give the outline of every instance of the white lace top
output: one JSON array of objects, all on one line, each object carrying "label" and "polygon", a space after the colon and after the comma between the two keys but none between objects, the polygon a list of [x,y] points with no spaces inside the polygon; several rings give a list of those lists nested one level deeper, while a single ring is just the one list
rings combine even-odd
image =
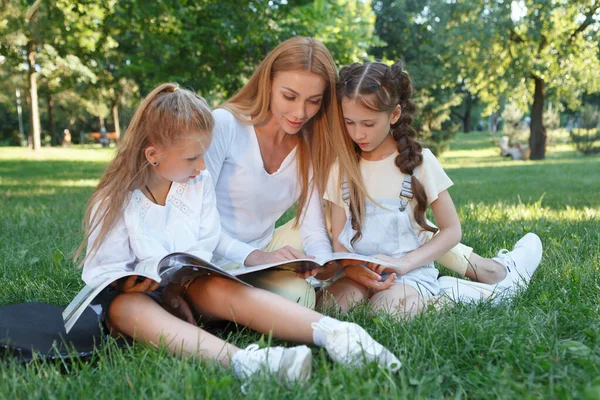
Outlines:
[{"label": "white lace top", "polygon": [[[95,254],[86,260],[81,278],[90,286],[102,280],[102,275],[108,272],[118,270],[131,270],[136,262],[150,258],[161,258],[170,253],[179,251],[191,253],[206,260],[210,260],[219,238],[221,231],[211,176],[205,169],[198,177],[184,184],[173,182],[168,194],[165,206],[158,205],[149,200],[139,189],[131,192],[122,217],[117,222]],[[92,244],[97,236],[97,232],[93,232],[88,242],[88,249]]]}]

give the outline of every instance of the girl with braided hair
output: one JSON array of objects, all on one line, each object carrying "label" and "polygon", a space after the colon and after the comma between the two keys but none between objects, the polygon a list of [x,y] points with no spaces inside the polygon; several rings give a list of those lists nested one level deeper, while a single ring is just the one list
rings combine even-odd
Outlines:
[{"label": "girl with braided hair", "polygon": [[[361,179],[350,178],[342,166],[335,164],[332,168],[324,198],[329,201],[331,211],[332,235],[334,251],[350,251],[371,256],[393,264],[395,268],[385,268],[377,264],[347,265],[342,273],[336,274],[321,298],[325,305],[333,299],[343,312],[358,301],[368,301],[377,309],[411,316],[420,311],[432,297],[440,295],[444,288],[454,300],[480,300],[495,292],[513,293],[518,280],[527,283],[541,258],[541,243],[535,234],[530,233],[519,241],[512,252],[501,252],[496,259],[485,259],[473,253],[472,249],[460,244],[461,228],[457,213],[447,189],[453,184],[433,154],[416,140],[416,132],[412,125],[415,103],[411,100],[412,84],[402,62],[397,62],[391,66],[377,62],[361,64],[357,63],[341,68],[338,86],[339,102],[342,106],[347,133],[354,143],[355,154],[354,161],[361,169]],[[442,264],[468,277],[477,279],[478,265],[482,266],[481,283],[452,278],[440,282],[433,260],[443,259]],[[424,217],[428,205],[432,211],[438,227],[433,225]],[[503,269],[507,271],[506,276],[498,279],[493,274],[501,275]],[[493,284],[495,279],[501,283]]]}]

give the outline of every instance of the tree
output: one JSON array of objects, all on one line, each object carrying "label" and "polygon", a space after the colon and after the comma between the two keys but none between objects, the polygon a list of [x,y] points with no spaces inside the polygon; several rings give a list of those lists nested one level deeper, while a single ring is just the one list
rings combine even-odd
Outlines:
[{"label": "tree", "polygon": [[371,48],[371,53],[375,58],[385,60],[403,60],[412,80],[415,90],[413,98],[418,107],[413,124],[422,136],[439,152],[443,151],[445,142],[457,131],[449,125],[452,108],[460,105],[465,95],[460,90],[458,74],[451,60],[448,41],[445,32],[448,22],[445,0],[380,0],[372,2],[376,17],[376,33],[385,44]]},{"label": "tree", "polygon": [[[34,2],[23,0],[14,2],[6,2],[2,15],[4,23],[0,25],[0,34],[7,39],[1,50],[6,53],[13,67],[25,62],[28,79],[30,124],[33,149],[38,150],[41,145],[41,128],[38,95],[38,87],[42,90],[47,102],[50,131],[53,132],[54,95],[59,91],[87,80],[94,81],[94,76],[90,69],[76,56],[79,48],[93,46],[95,36],[92,27],[97,17],[88,11],[93,8],[93,0],[88,0],[85,5],[65,0],[50,2],[39,0]],[[54,136],[53,141],[58,141]]]},{"label": "tree", "polygon": [[524,0],[509,2],[499,2],[488,0],[474,0],[450,5],[448,9],[454,23],[449,25],[448,35],[455,42],[463,43],[463,52],[468,60],[478,60],[471,66],[484,78],[478,81],[493,85],[493,90],[488,90],[487,101],[493,101],[494,96],[500,93],[508,93],[510,102],[529,104],[531,118],[529,144],[531,151],[531,159],[544,159],[546,146],[546,132],[543,122],[544,105],[548,97],[555,98],[576,106],[583,91],[593,92],[600,89],[600,63],[598,42],[600,7],[600,1],[554,0]]}]

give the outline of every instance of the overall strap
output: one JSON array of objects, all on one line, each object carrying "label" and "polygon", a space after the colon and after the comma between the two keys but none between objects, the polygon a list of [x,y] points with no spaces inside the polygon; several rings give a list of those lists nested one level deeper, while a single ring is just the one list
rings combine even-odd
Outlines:
[{"label": "overall strap", "polygon": [[411,181],[417,169],[415,168],[412,175],[405,174],[400,194],[400,203],[399,210],[403,212],[406,208],[410,200],[413,199],[412,185]]},{"label": "overall strap", "polygon": [[[403,212],[406,208],[410,200],[412,200],[414,196],[412,190],[412,185],[411,181],[412,177],[416,171],[416,167],[412,175],[405,174],[401,189],[400,196],[400,203],[399,210]],[[340,187],[343,200],[348,207],[350,207],[350,191],[346,176],[343,176],[341,182]]]},{"label": "overall strap", "polygon": [[350,206],[350,191],[346,176],[344,175],[342,178],[340,185],[341,192],[343,201],[349,208]]}]

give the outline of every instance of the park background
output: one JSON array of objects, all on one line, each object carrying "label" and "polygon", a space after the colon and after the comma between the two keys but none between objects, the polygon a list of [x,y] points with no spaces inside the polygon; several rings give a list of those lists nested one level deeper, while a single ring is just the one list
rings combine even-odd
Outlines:
[{"label": "park background", "polygon": [[[529,289],[497,307],[487,303],[428,312],[407,323],[359,309],[344,318],[358,322],[399,355],[405,365],[397,377],[374,368],[357,373],[332,364],[317,350],[312,382],[306,387],[283,388],[264,378],[247,389],[250,398],[384,397],[395,398],[600,398],[600,158],[600,1],[537,0],[499,1],[398,0],[274,1],[41,1],[2,0],[0,12],[0,305],[34,300],[65,306],[83,285],[71,257],[82,236],[81,223],[85,203],[114,152],[136,105],[158,83],[173,81],[197,91],[215,106],[242,86],[266,53],[281,41],[295,35],[313,36],[325,42],[339,66],[358,61],[403,59],[415,85],[419,137],[437,154],[456,186],[450,189],[463,225],[463,241],[485,256],[492,256],[502,247],[510,248],[525,232],[534,231],[542,238],[546,253]],[[109,340],[91,360],[69,363],[38,361],[20,366],[9,361],[0,371],[0,397],[97,398],[181,397],[229,398],[241,395],[238,382],[230,372],[197,361],[177,359],[139,345],[124,349]],[[270,340],[240,328],[222,334],[239,345]],[[103,131],[114,132],[118,142],[104,148],[89,134]],[[500,156],[504,136],[510,148],[520,147],[529,160]],[[65,128],[70,132],[71,142],[64,140]]]}]

